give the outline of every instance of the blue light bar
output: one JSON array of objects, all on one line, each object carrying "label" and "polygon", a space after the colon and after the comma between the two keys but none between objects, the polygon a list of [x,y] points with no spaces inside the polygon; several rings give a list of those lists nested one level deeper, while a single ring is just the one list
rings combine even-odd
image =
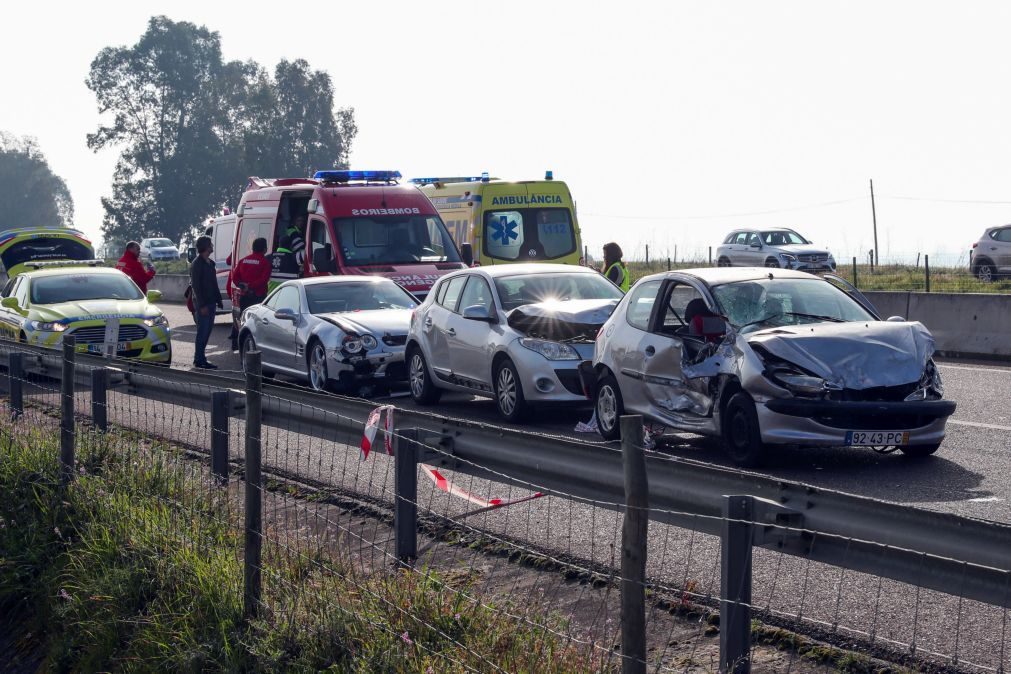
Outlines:
[{"label": "blue light bar", "polygon": [[368,170],[329,170],[325,171],[317,171],[312,178],[321,182],[339,182],[362,181],[381,181],[390,182],[398,180],[402,177],[400,171]]},{"label": "blue light bar", "polygon": [[411,183],[418,185],[425,185],[439,183],[450,183],[473,182],[478,182],[482,181],[482,177],[464,176],[460,176],[456,177],[437,177],[415,178],[410,180]]}]

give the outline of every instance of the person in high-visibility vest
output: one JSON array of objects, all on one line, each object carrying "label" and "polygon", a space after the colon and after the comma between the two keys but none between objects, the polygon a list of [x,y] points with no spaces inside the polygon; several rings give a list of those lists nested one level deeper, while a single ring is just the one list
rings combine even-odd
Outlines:
[{"label": "person in high-visibility vest", "polygon": [[619,245],[613,241],[603,246],[603,253],[604,261],[601,269],[606,278],[619,287],[622,291],[627,293],[630,287],[630,275],[627,267],[621,258],[623,254]]}]

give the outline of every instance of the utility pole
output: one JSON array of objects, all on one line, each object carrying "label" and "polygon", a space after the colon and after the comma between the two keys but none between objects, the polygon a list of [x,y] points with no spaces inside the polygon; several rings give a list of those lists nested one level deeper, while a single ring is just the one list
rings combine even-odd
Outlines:
[{"label": "utility pole", "polygon": [[877,268],[879,255],[876,219],[876,213],[872,179],[870,179],[870,188],[872,211],[873,228],[874,238],[874,253],[873,266]]}]

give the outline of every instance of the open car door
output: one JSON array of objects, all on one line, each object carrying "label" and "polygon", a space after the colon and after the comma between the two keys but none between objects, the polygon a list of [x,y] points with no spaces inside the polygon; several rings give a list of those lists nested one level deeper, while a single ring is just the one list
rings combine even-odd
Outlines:
[{"label": "open car door", "polygon": [[882,320],[880,315],[875,306],[854,286],[844,279],[834,274],[823,274],[822,277],[836,287],[843,291],[879,320]]}]

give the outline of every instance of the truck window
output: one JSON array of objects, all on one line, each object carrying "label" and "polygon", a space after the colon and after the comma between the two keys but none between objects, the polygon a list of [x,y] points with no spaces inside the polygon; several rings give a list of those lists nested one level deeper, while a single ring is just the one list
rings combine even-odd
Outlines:
[{"label": "truck window", "polygon": [[213,245],[217,256],[223,254],[227,255],[231,251],[235,222],[233,220],[216,223],[213,227]]},{"label": "truck window", "polygon": [[326,222],[314,218],[308,223],[309,251],[309,259],[314,269],[316,269],[316,251],[324,248],[330,244],[330,260],[334,259],[334,250]]},{"label": "truck window", "polygon": [[[252,243],[257,238],[264,237],[268,242],[268,246],[272,239],[273,220],[268,218],[262,218],[241,220],[239,235],[236,244],[236,252],[232,259],[234,264],[252,252]],[[227,256],[227,252],[219,251],[216,247],[214,256],[223,259]]]},{"label": "truck window", "polygon": [[346,264],[350,266],[380,265],[397,265],[427,263],[460,262],[459,254],[442,221],[437,215],[389,215],[364,217],[334,218],[334,224]]},{"label": "truck window", "polygon": [[483,253],[489,257],[504,260],[547,260],[561,258],[576,251],[576,241],[569,208],[534,208],[505,211],[489,211],[484,214]]}]

